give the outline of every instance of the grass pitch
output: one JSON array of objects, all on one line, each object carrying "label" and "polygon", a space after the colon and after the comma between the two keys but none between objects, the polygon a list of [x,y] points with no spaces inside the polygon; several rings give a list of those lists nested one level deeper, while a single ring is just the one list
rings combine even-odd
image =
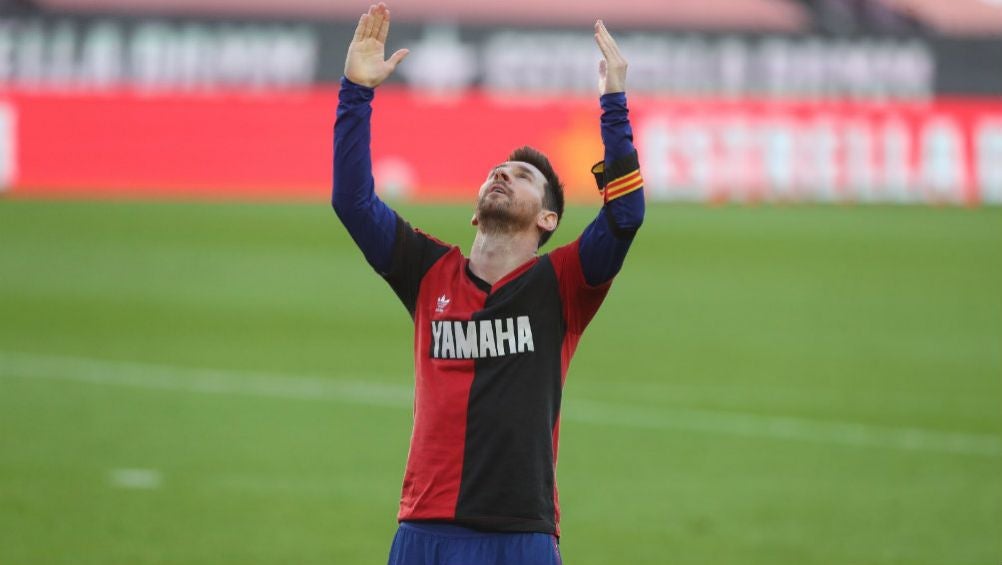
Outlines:
[{"label": "grass pitch", "polygon": [[[568,563],[919,564],[998,563],[1002,553],[1002,281],[1002,210],[865,207],[717,208],[652,206],[623,272],[582,342],[567,382],[559,468],[564,558]],[[0,201],[0,564],[384,564],[391,538],[410,429],[411,331],[408,317],[325,206]],[[472,237],[468,207],[401,207],[412,223],[466,248]],[[563,243],[576,236],[595,210],[571,209],[555,240]]]}]

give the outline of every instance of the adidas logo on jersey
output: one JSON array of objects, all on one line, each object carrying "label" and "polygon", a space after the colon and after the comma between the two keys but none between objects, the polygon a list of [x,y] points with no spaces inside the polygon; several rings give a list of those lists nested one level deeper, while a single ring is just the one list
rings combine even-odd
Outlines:
[{"label": "adidas logo on jersey", "polygon": [[534,345],[531,324],[528,315],[489,320],[457,321],[431,321],[433,339],[431,357],[441,359],[481,359],[534,351]]}]

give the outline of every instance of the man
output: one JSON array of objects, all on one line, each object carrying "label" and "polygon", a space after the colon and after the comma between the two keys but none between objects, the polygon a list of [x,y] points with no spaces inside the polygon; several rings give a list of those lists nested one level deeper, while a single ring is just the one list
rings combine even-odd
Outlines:
[{"label": "man", "polygon": [[413,430],[398,518],[400,524],[391,550],[390,565],[558,564],[559,511],[555,475],[561,395],[567,368],[581,335],[609,290],[643,217],[644,201],[624,93],[626,62],[601,20],[595,23],[595,38],[604,58],[598,67],[605,160],[593,168],[606,201],[600,213],[577,240],[540,257],[536,252],[558,226],[563,210],[563,188],[545,155],[525,146],[491,169],[480,188],[472,223],[477,230],[468,259],[459,250],[414,229],[374,195],[370,151],[370,104],[375,90],[407,55],[405,48],[384,60],[390,13],[382,3],[362,15],[348,50],[335,127],[333,207],[371,266],[386,279],[413,318],[416,381]]}]

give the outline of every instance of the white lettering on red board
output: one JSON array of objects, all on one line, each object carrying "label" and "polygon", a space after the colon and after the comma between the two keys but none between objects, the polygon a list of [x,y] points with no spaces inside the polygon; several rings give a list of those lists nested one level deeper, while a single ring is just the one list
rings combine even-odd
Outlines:
[{"label": "white lettering on red board", "polygon": [[16,112],[13,106],[0,102],[0,192],[4,192],[15,183],[17,171],[17,143]]},{"label": "white lettering on red board", "polygon": [[936,202],[945,203],[1002,202],[1002,117],[985,116],[971,125],[949,114],[929,114],[910,121],[892,112],[878,118],[824,111],[776,113],[768,115],[737,111],[721,112],[657,113],[638,120],[637,137],[648,192],[653,198],[671,200],[747,201],[762,200],[781,201]]}]

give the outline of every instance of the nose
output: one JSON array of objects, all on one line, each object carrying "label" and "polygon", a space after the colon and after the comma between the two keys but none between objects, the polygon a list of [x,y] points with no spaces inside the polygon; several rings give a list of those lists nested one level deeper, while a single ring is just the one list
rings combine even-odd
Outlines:
[{"label": "nose", "polygon": [[511,180],[506,170],[502,167],[498,167],[494,169],[494,170],[492,179],[496,180],[500,180],[507,183]]}]

